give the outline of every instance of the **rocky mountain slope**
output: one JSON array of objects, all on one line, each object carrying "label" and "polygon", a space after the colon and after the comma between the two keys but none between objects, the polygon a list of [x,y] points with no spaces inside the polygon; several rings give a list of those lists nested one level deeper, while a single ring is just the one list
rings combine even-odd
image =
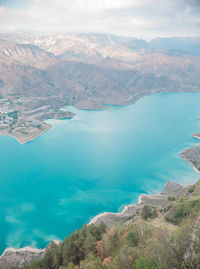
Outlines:
[{"label": "rocky mountain slope", "polygon": [[[42,121],[55,115],[63,106],[72,105],[82,109],[104,109],[106,104],[126,105],[134,102],[144,95],[162,91],[200,91],[200,57],[191,52],[188,44],[188,50],[180,50],[176,43],[176,49],[167,49],[158,41],[147,42],[143,40],[106,34],[75,34],[77,35],[13,33],[14,34],[0,34],[0,91],[1,103],[7,103],[8,110],[16,109],[21,118],[29,121],[34,120]],[[9,133],[3,121],[0,132]],[[183,48],[187,49],[188,39]],[[199,39],[195,39],[195,44],[199,44]],[[15,107],[10,106],[14,103],[18,103]]]},{"label": "rocky mountain slope", "polygon": [[[38,81],[42,88],[41,92],[45,94],[64,95],[72,98],[85,99],[89,99],[83,94],[85,87],[90,94],[93,89],[93,85],[89,85],[92,76],[95,84],[99,84],[105,91],[110,90],[110,86],[114,90],[113,95],[115,100],[115,92],[119,93],[123,90],[132,103],[131,97],[138,94],[138,86],[140,92],[146,92],[145,86],[148,87],[148,92],[159,90],[178,90],[182,91],[187,90],[192,91],[199,90],[199,75],[200,58],[191,54],[186,51],[178,50],[157,49],[153,48],[145,41],[132,38],[125,38],[112,35],[97,35],[93,34],[79,35],[66,35],[50,34],[42,35],[18,34],[12,35],[0,34],[0,38],[9,39],[13,41],[11,42],[0,40],[0,58],[4,64],[1,68],[1,73],[0,77],[4,84],[4,88],[11,84],[5,75],[6,71],[4,65],[7,68],[13,68],[13,77],[12,75],[13,85],[12,94],[18,92],[19,88],[16,84],[16,76],[22,83],[20,85],[27,94],[31,95],[35,94],[34,90],[39,86],[34,83]],[[79,80],[80,74],[80,70],[85,71],[84,76],[84,81]],[[100,75],[91,75],[91,69],[98,73],[103,74],[103,81]],[[104,83],[105,75],[109,81],[109,85]],[[52,77],[52,70],[57,72],[56,76]],[[137,72],[137,78],[135,81],[133,73]],[[143,81],[144,84],[138,83],[138,78]],[[29,85],[25,84],[27,79]],[[96,93],[93,97],[98,97]],[[73,69],[73,78],[71,76]]]},{"label": "rocky mountain slope", "polygon": [[15,267],[19,268],[23,268],[25,264],[29,263],[32,259],[40,260],[42,259],[44,255],[45,249],[37,249],[29,247],[25,247],[20,249],[9,248],[4,251],[0,258],[0,268],[3,269],[9,269],[15,266]]}]

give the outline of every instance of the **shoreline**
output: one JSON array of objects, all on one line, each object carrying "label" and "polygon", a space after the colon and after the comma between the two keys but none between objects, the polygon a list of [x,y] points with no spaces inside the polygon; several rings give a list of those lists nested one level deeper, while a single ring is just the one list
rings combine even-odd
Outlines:
[{"label": "shoreline", "polygon": [[8,136],[13,138],[21,145],[26,144],[26,143],[34,140],[38,137],[42,135],[44,133],[52,128],[52,125],[45,123],[45,128],[43,130],[39,129],[38,128],[37,132],[33,133],[29,133],[26,138],[25,134],[23,137],[23,134],[20,134],[20,136],[18,136],[14,134],[6,132],[4,132],[0,133],[0,136]]},{"label": "shoreline", "polygon": [[[196,133],[194,133],[193,132],[192,137],[197,139],[200,140],[200,134]],[[199,118],[200,118],[200,117],[199,116]]]},{"label": "shoreline", "polygon": [[[196,173],[200,174],[200,171],[196,168],[194,164],[183,155],[185,151],[179,154],[181,158],[185,161],[193,168]],[[189,149],[184,149],[187,150],[192,148],[187,148]]]},{"label": "shoreline", "polygon": [[[200,144],[198,143],[197,145],[193,147],[185,148],[184,151],[183,151],[180,153],[179,154],[180,157],[185,161],[193,168],[195,172],[199,174],[200,172],[200,171],[188,157],[187,159],[187,155],[186,155],[188,151],[192,151],[194,152],[198,147],[199,149]],[[200,140],[200,134],[198,133],[193,133],[192,136],[194,138]],[[194,160],[194,155],[193,158]]]},{"label": "shoreline", "polygon": [[[168,196],[177,196],[177,197],[182,194],[188,189],[191,184],[183,185],[178,184],[178,183],[170,181],[167,181],[162,189],[160,193],[154,194],[140,194],[136,203],[134,204],[130,204],[125,206],[121,212],[113,213],[115,212],[104,212],[99,214],[95,216],[89,221],[88,225],[92,224],[97,225],[103,222],[108,226],[113,226],[121,221],[127,220],[132,216],[137,215],[143,207],[145,205],[160,207],[167,203],[168,201]],[[112,225],[109,224],[112,223]]]},{"label": "shoreline", "polygon": [[0,130],[0,135],[13,137],[16,140],[22,145],[28,142],[32,141],[41,135],[48,130],[52,128],[52,125],[46,122],[47,119],[64,120],[68,119],[72,119],[75,115],[74,113],[67,111],[65,112],[60,112],[60,114],[52,114],[45,118],[40,116],[40,119],[31,118],[27,118],[27,120],[22,119],[24,118],[19,118],[17,122],[12,126],[7,126],[7,128],[2,130]]},{"label": "shoreline", "polygon": [[[144,205],[148,205],[158,207],[162,206],[168,202],[168,196],[178,196],[189,189],[190,184],[183,186],[177,183],[168,181],[165,185],[164,189],[159,193],[154,195],[152,194],[140,194],[136,204],[131,204],[124,206],[121,212],[113,213],[115,212],[103,212],[95,216],[89,221],[87,225],[92,225],[90,224],[99,225],[103,220],[108,227],[112,225],[113,226],[117,225],[117,223],[129,221],[128,220],[132,217],[138,214]],[[48,245],[43,249],[38,248],[34,248],[30,246],[26,246],[18,249],[12,247],[6,248],[0,257],[0,269],[4,269],[4,267],[1,267],[1,263],[3,262],[5,257],[11,255],[17,256],[19,259],[23,259],[23,264],[24,262],[23,257],[27,255],[28,259],[32,257],[38,258],[38,256],[43,255]],[[7,135],[12,137],[16,139],[20,144],[24,144],[35,139],[35,138],[39,136],[46,131],[53,127],[49,124],[45,123],[47,128],[44,130],[40,130],[41,132],[34,136],[30,137],[24,141],[17,137],[11,134],[5,134],[0,133],[0,135]],[[179,153],[179,156],[193,168],[196,173],[200,174],[200,171],[196,168],[194,164],[184,156],[184,152],[190,148],[186,148],[183,152]],[[191,136],[199,140],[200,140],[200,135],[195,133]],[[11,267],[5,267],[6,269]],[[56,243],[53,239],[52,241]]]},{"label": "shoreline", "polygon": [[[200,90],[196,90],[192,91],[188,90],[180,91],[175,91],[173,92],[165,90],[153,90],[150,92],[144,92],[134,96],[130,99],[119,100],[114,102],[111,102],[107,104],[105,102],[101,104],[101,102],[91,102],[91,100],[82,100],[73,106],[77,109],[82,110],[96,111],[97,110],[106,110],[113,106],[121,106],[123,107],[131,105],[136,103],[143,98],[147,96],[150,96],[154,94],[161,93],[165,94],[166,93],[175,93],[173,94],[179,93],[177,94],[184,93],[189,93],[187,94],[194,93],[199,93],[200,91]],[[22,145],[28,142],[32,141],[36,138],[41,135],[52,127],[50,124],[48,124],[43,120],[42,119],[41,124],[45,125],[45,124],[50,125],[50,127],[46,129],[46,128],[40,132],[34,135],[33,135],[29,138],[22,139],[13,134],[11,134],[5,130],[5,131],[0,132],[0,137],[1,135],[13,137],[15,139]],[[76,115],[72,112],[68,111],[66,112],[70,114],[68,115],[63,116],[58,115],[54,115],[49,118],[45,118],[48,119],[53,119],[60,120],[67,119],[71,119]],[[196,135],[192,137],[199,139],[200,139],[200,135],[198,134],[193,134]],[[200,118],[200,116],[197,116],[197,118]],[[32,120],[34,120],[33,117]]]},{"label": "shoreline", "polygon": [[[99,219],[110,216],[124,216],[129,209],[131,208],[135,208],[138,206],[143,204],[143,199],[145,198],[159,197],[160,194],[161,196],[163,191],[160,191],[162,192],[154,195],[149,194],[143,194],[139,195],[138,199],[136,204],[132,204],[125,206],[123,210],[122,211],[117,213],[109,212],[104,212],[99,214],[92,218],[88,224],[88,225],[93,224],[95,224]],[[196,168],[194,164],[184,156],[184,152],[192,148],[185,148],[184,151],[179,154],[180,157],[192,167],[197,174],[200,174],[200,171]],[[192,137],[196,138],[200,140],[200,134],[192,134]],[[169,182],[166,182],[166,186],[167,184]],[[199,143],[197,146],[200,145]]]}]

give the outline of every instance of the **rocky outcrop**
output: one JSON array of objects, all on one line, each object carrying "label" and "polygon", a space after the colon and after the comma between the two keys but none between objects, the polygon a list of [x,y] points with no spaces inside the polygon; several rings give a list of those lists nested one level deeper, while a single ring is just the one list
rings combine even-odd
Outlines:
[{"label": "rocky outcrop", "polygon": [[20,268],[18,269],[23,268],[23,266],[29,262],[34,259],[40,259],[43,257],[45,250],[46,249],[38,249],[30,247],[23,247],[25,248],[18,249],[10,248],[6,249],[0,257],[0,268],[3,269],[9,269],[13,267]]},{"label": "rocky outcrop", "polygon": [[200,173],[200,146],[195,146],[197,147],[194,147],[187,149],[179,155],[189,164],[190,164],[197,173]]},{"label": "rocky outcrop", "polygon": [[182,195],[187,191],[188,187],[189,186],[183,186],[174,182],[168,181],[170,182],[167,182],[162,192],[161,191],[161,195],[174,196],[176,196],[177,197]]},{"label": "rocky outcrop", "polygon": [[199,133],[195,133],[191,135],[194,136],[192,137],[199,139],[200,139],[200,134]]},{"label": "rocky outcrop", "polygon": [[[189,148],[184,150],[184,151],[180,153],[180,155],[186,162],[192,166],[195,171],[195,172],[200,173],[200,145],[197,145],[199,146]],[[193,133],[192,136],[193,138],[200,139],[200,134],[198,133]]]},{"label": "rocky outcrop", "polygon": [[155,207],[159,207],[163,206],[168,202],[168,198],[169,196],[173,196],[177,197],[187,192],[188,187],[181,186],[181,185],[174,182],[167,182],[163,190],[160,194],[152,195],[148,195],[144,194],[140,195],[137,204],[135,204],[129,205],[124,208],[122,212],[118,213],[105,212],[98,215],[93,218],[89,223],[89,224],[93,224],[97,225],[101,223],[102,222],[104,222],[108,227],[115,226],[119,223],[123,223],[127,221],[127,220],[140,213],[140,212],[144,205],[147,205]]}]

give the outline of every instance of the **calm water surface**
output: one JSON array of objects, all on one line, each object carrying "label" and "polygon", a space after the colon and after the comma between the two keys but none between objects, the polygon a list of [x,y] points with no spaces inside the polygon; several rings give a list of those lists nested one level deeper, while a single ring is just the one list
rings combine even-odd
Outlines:
[{"label": "calm water surface", "polygon": [[82,111],[71,108],[78,115],[71,120],[64,120],[60,121],[50,120],[53,128],[33,141],[21,146],[16,140],[10,137],[0,136],[0,252],[9,246],[18,247],[29,245],[36,247],[44,247],[52,239],[62,239],[73,231],[89,221],[92,217],[101,212],[108,211],[116,212],[122,209],[124,205],[137,201],[138,196],[142,193],[154,193],[160,191],[167,180],[172,180],[182,183],[195,182],[200,176],[186,163],[177,155],[185,148],[199,143],[190,135],[194,132],[200,132],[199,124],[197,117],[200,113],[200,93],[186,94],[156,94],[142,98],[135,104],[123,107],[112,107],[108,110],[100,111]]}]

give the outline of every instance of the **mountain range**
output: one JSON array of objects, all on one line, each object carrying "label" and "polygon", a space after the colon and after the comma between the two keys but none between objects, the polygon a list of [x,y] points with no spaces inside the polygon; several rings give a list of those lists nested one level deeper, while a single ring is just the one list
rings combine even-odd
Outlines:
[{"label": "mountain range", "polygon": [[101,108],[105,104],[128,104],[136,101],[139,97],[153,92],[164,91],[200,91],[200,61],[199,52],[200,38],[161,38],[155,39],[149,42],[133,38],[104,34],[78,34],[74,35],[54,34],[40,34],[16,33],[14,34],[0,34],[0,79],[1,95],[16,95],[30,97],[52,97],[61,105],[67,104],[76,106],[80,108]]}]

